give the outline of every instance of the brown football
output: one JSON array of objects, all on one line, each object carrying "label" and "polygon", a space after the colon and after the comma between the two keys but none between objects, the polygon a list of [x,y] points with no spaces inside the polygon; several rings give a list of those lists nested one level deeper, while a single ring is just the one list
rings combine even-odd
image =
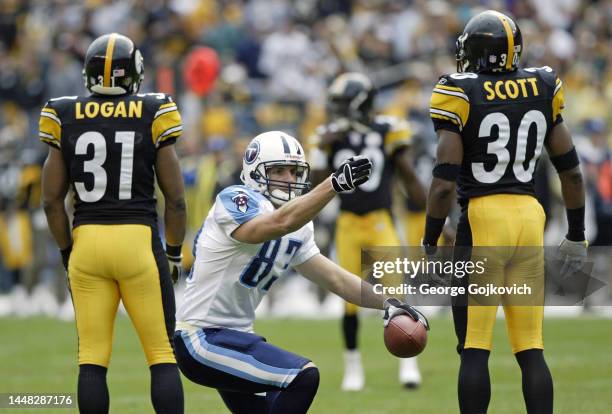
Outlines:
[{"label": "brown football", "polygon": [[392,318],[384,330],[384,342],[386,347],[390,353],[397,357],[404,358],[414,357],[423,351],[427,342],[427,331],[424,325],[419,321],[414,321],[411,317],[402,314]]}]

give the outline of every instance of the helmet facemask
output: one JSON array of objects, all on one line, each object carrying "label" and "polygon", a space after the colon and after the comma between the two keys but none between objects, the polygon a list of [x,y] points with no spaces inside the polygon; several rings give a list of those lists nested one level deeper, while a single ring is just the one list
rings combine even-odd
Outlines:
[{"label": "helmet facemask", "polygon": [[467,37],[467,32],[457,38],[456,45],[456,51],[455,56],[457,68],[457,73],[461,73],[469,71],[469,67],[470,63],[466,56],[465,47],[464,43]]},{"label": "helmet facemask", "polygon": [[[303,161],[274,160],[259,163],[255,169],[251,173],[251,177],[260,187],[263,195],[278,207],[308,191],[310,184],[309,178],[310,172],[309,164]],[[296,181],[292,182],[288,181],[271,179],[268,175],[269,169],[280,166],[296,167]]]}]

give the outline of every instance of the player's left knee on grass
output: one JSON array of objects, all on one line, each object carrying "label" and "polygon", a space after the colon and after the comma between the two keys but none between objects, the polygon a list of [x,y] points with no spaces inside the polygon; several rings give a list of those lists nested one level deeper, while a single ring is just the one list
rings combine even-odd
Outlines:
[{"label": "player's left knee on grass", "polygon": [[308,362],[302,369],[302,370],[291,383],[286,389],[298,389],[311,390],[314,397],[318,388],[320,380],[320,376],[318,368],[313,362]]}]

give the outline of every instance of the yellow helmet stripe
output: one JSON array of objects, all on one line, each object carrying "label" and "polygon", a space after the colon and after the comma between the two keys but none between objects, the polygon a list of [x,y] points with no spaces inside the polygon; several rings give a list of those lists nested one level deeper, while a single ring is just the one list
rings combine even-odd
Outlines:
[{"label": "yellow helmet stripe", "polygon": [[511,69],[514,56],[514,37],[509,23],[505,15],[499,13],[495,13],[500,20],[505,30],[507,36],[508,48],[507,58],[505,66],[506,69]]},{"label": "yellow helmet stripe", "polygon": [[116,37],[116,33],[112,33],[109,38],[108,42],[105,56],[104,73],[104,78],[103,83],[104,87],[110,87],[111,71],[112,63],[112,59],[114,48],[115,41]]}]

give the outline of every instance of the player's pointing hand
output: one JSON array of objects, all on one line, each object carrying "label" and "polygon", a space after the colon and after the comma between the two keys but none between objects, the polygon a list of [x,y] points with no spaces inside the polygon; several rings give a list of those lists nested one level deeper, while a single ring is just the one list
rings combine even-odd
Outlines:
[{"label": "player's pointing hand", "polygon": [[343,162],[337,170],[331,176],[332,183],[334,190],[338,193],[346,192],[355,190],[356,187],[366,182],[370,177],[372,169],[372,164],[369,158],[359,155],[350,158]]}]

